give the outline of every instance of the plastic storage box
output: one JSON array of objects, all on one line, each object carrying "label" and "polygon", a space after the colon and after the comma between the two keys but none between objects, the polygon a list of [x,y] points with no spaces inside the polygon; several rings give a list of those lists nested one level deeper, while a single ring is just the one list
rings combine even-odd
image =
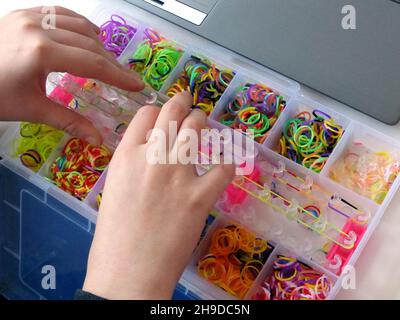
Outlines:
[{"label": "plastic storage box", "polygon": [[[386,178],[388,185],[385,195],[374,197],[359,185],[355,185],[334,173],[348,168],[339,166],[352,158],[350,169],[359,164],[361,170],[374,170],[367,164],[383,155],[392,157],[394,170],[398,169],[400,145],[391,139],[335,112],[317,102],[298,94],[300,85],[288,79],[214,44],[206,48],[196,46],[197,38],[183,29],[178,33],[169,32],[164,21],[152,26],[141,17],[119,12],[109,8],[99,7],[91,17],[99,25],[108,20],[112,14],[119,14],[139,30],[119,57],[119,62],[126,64],[143,38],[145,30],[150,27],[161,31],[162,36],[174,42],[183,52],[181,59],[156,94],[148,89],[144,95],[127,96],[127,103],[123,108],[128,120],[147,98],[155,97],[160,104],[166,100],[167,91],[182,71],[187,60],[194,56],[204,57],[216,64],[219,68],[233,70],[235,75],[209,116],[209,126],[216,128],[225,128],[218,120],[227,104],[234,99],[239,89],[248,83],[258,83],[268,86],[282,95],[287,105],[262,144],[257,143],[256,167],[262,178],[236,177],[230,188],[232,193],[226,192],[215,205],[216,218],[207,229],[181,279],[174,295],[176,299],[236,299],[235,295],[206,279],[199,269],[199,261],[211,250],[214,234],[221,228],[233,225],[243,226],[258,239],[264,239],[272,246],[268,256],[241,298],[251,299],[268,277],[274,274],[274,261],[282,256],[295,258],[326,277],[332,283],[327,298],[332,300],[341,288],[344,267],[355,263],[399,187],[400,178],[395,175]],[[81,201],[61,190],[47,180],[49,167],[70,137],[64,136],[37,173],[23,166],[13,150],[13,144],[19,135],[19,124],[11,124],[0,141],[0,213],[0,293],[11,299],[71,299],[76,289],[81,287],[85,274],[87,257],[95,228],[97,213],[97,196],[103,189],[107,169],[101,176],[86,198]],[[300,112],[311,112],[316,109],[327,113],[342,126],[344,133],[319,173],[310,170],[278,153],[281,135],[288,120]],[[108,133],[120,120],[119,106],[101,96],[92,101],[86,91],[75,90],[71,93],[74,99],[94,106],[86,115]],[[352,159],[355,148],[368,153],[366,160],[360,164]],[[56,272],[55,288],[48,288],[45,276],[52,270]],[[49,88],[61,87],[63,75],[53,75]],[[112,149],[117,147],[119,136],[110,134],[106,144]],[[234,205],[229,200],[232,194],[241,196]],[[315,206],[319,208],[319,216],[315,217]],[[98,118],[106,111],[108,118]]]}]

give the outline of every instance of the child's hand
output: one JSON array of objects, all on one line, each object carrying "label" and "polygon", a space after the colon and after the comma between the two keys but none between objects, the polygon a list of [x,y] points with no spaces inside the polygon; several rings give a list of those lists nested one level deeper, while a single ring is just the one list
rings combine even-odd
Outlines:
[{"label": "child's hand", "polygon": [[[233,179],[234,166],[219,165],[202,177],[196,175],[194,165],[151,165],[146,160],[146,151],[153,142],[146,143],[146,133],[154,127],[164,131],[168,139],[174,139],[168,136],[168,126],[170,121],[177,121],[179,129],[191,128],[199,132],[206,124],[206,115],[200,110],[190,111],[192,97],[187,93],[183,93],[170,100],[162,109],[150,106],[141,108],[129,127],[111,162],[102,201],[94,239],[90,254],[84,290],[108,299],[170,299],[174,289],[198,241],[208,213],[220,194]],[[172,143],[179,146],[177,140]]]},{"label": "child's hand", "polygon": [[42,21],[45,15],[41,13],[41,7],[13,12],[0,20],[0,120],[11,120],[41,122],[66,131],[72,135],[85,139],[92,143],[99,143],[101,139],[100,135],[90,122],[76,113],[57,105],[46,98],[45,91],[45,82],[48,74],[53,71],[66,72],[79,76],[98,79],[115,86],[128,90],[143,90],[144,85],[137,75],[123,69],[115,60],[113,55],[104,50],[98,38],[99,28],[83,17],[65,8],[56,7],[56,30],[46,30],[42,28]]}]

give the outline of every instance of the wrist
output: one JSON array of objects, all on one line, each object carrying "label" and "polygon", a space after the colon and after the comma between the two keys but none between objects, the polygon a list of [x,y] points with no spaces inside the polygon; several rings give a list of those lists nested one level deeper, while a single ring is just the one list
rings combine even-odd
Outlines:
[{"label": "wrist", "polygon": [[148,270],[132,270],[124,271],[123,267],[118,270],[106,270],[98,267],[93,270],[89,269],[84,283],[83,290],[103,298],[111,300],[167,300],[171,299],[174,290],[178,279],[175,277],[162,274],[156,272],[152,273]]}]

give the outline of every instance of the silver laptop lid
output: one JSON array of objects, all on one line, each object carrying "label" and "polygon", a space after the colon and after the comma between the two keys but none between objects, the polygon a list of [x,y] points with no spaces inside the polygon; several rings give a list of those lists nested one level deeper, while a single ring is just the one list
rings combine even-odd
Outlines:
[{"label": "silver laptop lid", "polygon": [[[388,124],[396,124],[400,119],[400,1],[394,0],[246,0],[126,0],[132,3],[210,40],[332,97]],[[355,9],[355,25],[348,24],[346,14],[351,12],[346,10],[348,5]],[[349,26],[356,29],[345,29]]]}]

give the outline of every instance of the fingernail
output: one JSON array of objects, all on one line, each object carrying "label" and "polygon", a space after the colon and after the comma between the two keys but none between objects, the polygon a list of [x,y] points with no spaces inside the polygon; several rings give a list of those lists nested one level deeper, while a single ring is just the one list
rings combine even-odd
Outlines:
[{"label": "fingernail", "polygon": [[189,91],[184,91],[178,94],[179,95],[185,99],[186,103],[192,105],[193,103],[193,97]]},{"label": "fingernail", "polygon": [[144,88],[145,84],[145,83],[140,76],[134,73],[131,73],[130,71],[130,75],[131,77],[133,82],[135,82],[139,85],[143,86]]},{"label": "fingernail", "polygon": [[135,72],[128,70],[125,71],[129,72],[130,75],[137,80],[142,80],[141,76]]}]

